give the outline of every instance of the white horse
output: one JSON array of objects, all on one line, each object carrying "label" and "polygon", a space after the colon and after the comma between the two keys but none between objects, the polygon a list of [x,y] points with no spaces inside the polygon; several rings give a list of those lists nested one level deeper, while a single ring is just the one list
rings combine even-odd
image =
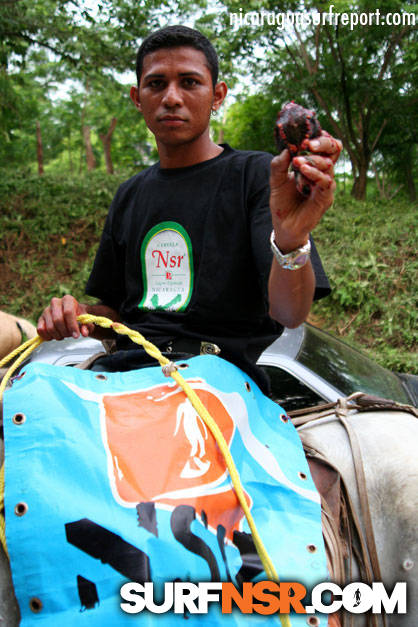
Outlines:
[{"label": "white horse", "polygon": [[[396,582],[407,582],[407,613],[386,616],[386,624],[392,627],[416,627],[418,623],[418,502],[418,420],[415,410],[405,411],[385,408],[384,404],[376,404],[377,410],[373,411],[372,400],[362,406],[342,400],[337,407],[320,412],[310,418],[301,416],[293,419],[309,456],[325,459],[338,471],[346,487],[354,509],[357,514],[364,541],[375,545],[376,556],[372,558],[371,570],[378,570],[370,578],[375,581],[382,580],[387,591],[391,592]],[[365,580],[358,559],[353,558],[352,575],[344,574],[344,582]],[[351,614],[354,625],[367,624],[365,616]],[[376,615],[374,624],[384,624],[382,616]],[[342,576],[338,573],[333,573],[337,579]],[[349,407],[358,407],[360,411]],[[351,616],[346,614],[344,620]],[[360,468],[357,474],[356,465]],[[345,537],[345,545],[349,544]],[[369,616],[369,624],[373,624]],[[363,488],[359,487],[364,482]]]},{"label": "white horse", "polygon": [[[371,544],[375,544],[376,556],[371,559],[371,568],[366,566],[366,571],[380,569],[381,577],[387,591],[391,592],[396,581],[407,582],[408,596],[407,614],[395,614],[387,616],[385,621],[380,615],[342,615],[343,625],[386,625],[390,627],[416,627],[418,623],[418,528],[416,523],[418,508],[418,422],[412,410],[404,411],[400,408],[385,409],[381,404],[378,410],[342,399],[338,404],[315,414],[296,412],[300,416],[293,418],[309,457],[327,461],[340,475],[346,487],[354,509],[357,514],[361,531]],[[326,544],[331,546],[332,577],[342,585],[351,581],[365,580],[361,559],[354,557],[351,574],[342,573],[343,568],[347,570],[347,555],[342,554],[350,543],[347,538],[343,539],[343,551],[334,520],[330,529],[324,529]],[[0,624],[15,627],[19,626],[19,609],[14,594],[8,559],[1,548],[0,553]],[[353,454],[357,464],[363,467],[364,475],[356,473]],[[363,496],[359,493],[358,485],[365,479],[366,484]],[[375,572],[365,576],[372,580],[379,580]],[[335,510],[335,501],[327,511]],[[369,510],[371,528],[367,521],[368,514]],[[352,527],[351,532],[355,537],[356,533]]]}]

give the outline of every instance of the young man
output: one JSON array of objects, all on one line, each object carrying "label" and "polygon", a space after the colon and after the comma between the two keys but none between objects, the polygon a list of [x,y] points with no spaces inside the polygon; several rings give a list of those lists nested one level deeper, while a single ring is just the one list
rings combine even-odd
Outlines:
[{"label": "young man", "polygon": [[[313,300],[328,293],[329,287],[314,247],[309,259],[309,234],[332,203],[335,186],[333,169],[342,145],[326,133],[309,143],[311,158],[299,157],[293,159],[301,172],[313,185],[308,199],[297,191],[293,174],[289,172],[290,156],[287,150],[273,159],[266,153],[234,151],[228,145],[218,146],[209,138],[210,113],[219,109],[228,90],[224,82],[218,82],[218,66],[216,54],[210,42],[198,32],[181,26],[163,28],[144,40],[138,52],[137,67],[138,87],[131,87],[131,98],[156,138],[160,162],[129,180],[120,187],[112,204],[86,291],[100,299],[101,304],[91,306],[79,303],[70,295],[52,300],[39,319],[37,332],[46,340],[80,336],[76,316],[85,312],[121,320],[141,333],[168,354],[182,358],[205,350],[216,353],[242,367],[266,390],[265,379],[254,363],[263,350],[280,332],[283,326],[296,327],[306,318]],[[144,351],[124,338],[117,338],[118,352],[98,360],[97,369],[126,370],[142,366],[147,360]],[[81,334],[103,338],[103,332],[92,325],[82,325]]]}]

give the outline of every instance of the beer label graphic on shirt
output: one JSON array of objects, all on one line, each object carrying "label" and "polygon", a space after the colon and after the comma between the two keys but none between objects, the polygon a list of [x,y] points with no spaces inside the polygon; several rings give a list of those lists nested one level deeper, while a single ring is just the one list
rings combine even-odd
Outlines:
[{"label": "beer label graphic on shirt", "polygon": [[193,259],[191,241],[186,231],[179,223],[169,221],[161,223],[153,227],[146,235],[141,247],[141,262],[143,278],[144,294],[139,304],[139,308],[178,311],[183,311],[189,303],[193,287]]}]

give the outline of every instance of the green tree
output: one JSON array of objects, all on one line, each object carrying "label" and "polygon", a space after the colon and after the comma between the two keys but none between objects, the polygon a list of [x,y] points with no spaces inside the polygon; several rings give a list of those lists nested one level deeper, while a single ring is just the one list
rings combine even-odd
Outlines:
[{"label": "green tree", "polygon": [[[252,75],[262,86],[262,92],[275,100],[280,96],[281,101],[300,99],[317,110],[326,128],[341,139],[350,159],[354,178],[353,195],[359,199],[365,197],[369,166],[387,127],[399,138],[403,137],[404,126],[401,122],[395,129],[398,118],[392,114],[399,105],[400,95],[411,94],[416,76],[416,61],[412,51],[416,49],[416,28],[411,17],[409,23],[395,25],[382,23],[384,19],[395,14],[402,16],[415,10],[411,1],[386,0],[379,5],[380,22],[352,27],[335,22],[331,23],[324,17],[332,3],[334,12],[356,15],[376,13],[376,5],[368,0],[340,2],[282,2],[280,12],[290,11],[295,23],[283,29],[261,21],[262,12],[277,15],[277,6],[275,2],[254,0],[243,12],[238,0],[224,0],[225,11],[220,19],[204,20],[206,29],[211,29],[217,41],[221,38],[225,55],[251,70]],[[252,10],[254,19],[246,18],[247,24],[242,19],[242,14]],[[302,12],[305,20],[302,24],[295,21],[295,15]],[[231,14],[235,14],[237,28],[230,27]]]},{"label": "green tree", "polygon": [[376,159],[378,169],[381,176],[397,186],[402,186],[412,202],[416,200],[415,176],[417,171],[418,159],[417,145],[418,141],[418,95],[416,90],[418,66],[418,46],[410,46],[405,52],[403,60],[394,67],[392,72],[393,86],[388,97],[383,98],[380,104],[380,116],[389,121],[385,127],[378,145]]},{"label": "green tree", "polygon": [[250,95],[246,100],[236,102],[228,109],[225,122],[224,138],[235,147],[245,150],[258,150],[270,152],[276,152],[274,141],[274,124],[277,114],[281,107],[280,103],[272,101],[272,98],[267,95],[262,94]]},{"label": "green tree", "polygon": [[[161,19],[166,20],[173,8],[161,9],[155,0],[103,0],[89,9],[83,0],[39,0],[35,3],[30,0],[0,0],[0,101],[2,111],[0,115],[0,165],[4,167],[33,164],[36,153],[36,126],[39,121],[44,147],[45,161],[63,161],[58,153],[66,152],[69,165],[74,169],[73,146],[82,146],[82,126],[92,122],[93,153],[104,154],[100,136],[109,138],[111,120],[118,117],[118,111],[123,114],[117,125],[118,137],[125,137],[118,150],[125,163],[130,158],[138,162],[145,134],[144,128],[139,123],[139,136],[131,131],[130,140],[131,147],[127,146],[129,133],[123,126],[132,122],[133,110],[128,112],[129,97],[121,95],[124,88],[116,78],[117,73],[134,67],[138,42],[150,29],[157,28]],[[94,107],[86,93],[94,83],[96,103]],[[69,93],[73,101],[69,108],[65,104]],[[57,117],[61,112],[65,117],[60,121]],[[110,97],[117,98],[110,106]],[[57,105],[58,100],[64,102],[63,106]],[[64,128],[61,142],[58,137]],[[134,120],[138,126],[138,115]]]},{"label": "green tree", "polygon": [[101,78],[89,84],[89,91],[84,103],[85,110],[84,115],[85,122],[93,131],[93,146],[98,159],[102,164],[105,158],[103,142],[100,138],[107,134],[114,118],[117,124],[112,135],[111,152],[112,161],[120,168],[143,165],[151,151],[151,147],[149,135],[143,119],[136,110],[129,96],[129,86],[121,84],[111,77]]}]

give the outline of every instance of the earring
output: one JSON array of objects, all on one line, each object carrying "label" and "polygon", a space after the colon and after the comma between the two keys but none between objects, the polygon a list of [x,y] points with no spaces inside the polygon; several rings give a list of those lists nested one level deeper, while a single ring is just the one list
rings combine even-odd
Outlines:
[{"label": "earring", "polygon": [[211,115],[214,116],[215,116],[217,112],[217,108],[216,107],[212,107],[211,111]]}]

